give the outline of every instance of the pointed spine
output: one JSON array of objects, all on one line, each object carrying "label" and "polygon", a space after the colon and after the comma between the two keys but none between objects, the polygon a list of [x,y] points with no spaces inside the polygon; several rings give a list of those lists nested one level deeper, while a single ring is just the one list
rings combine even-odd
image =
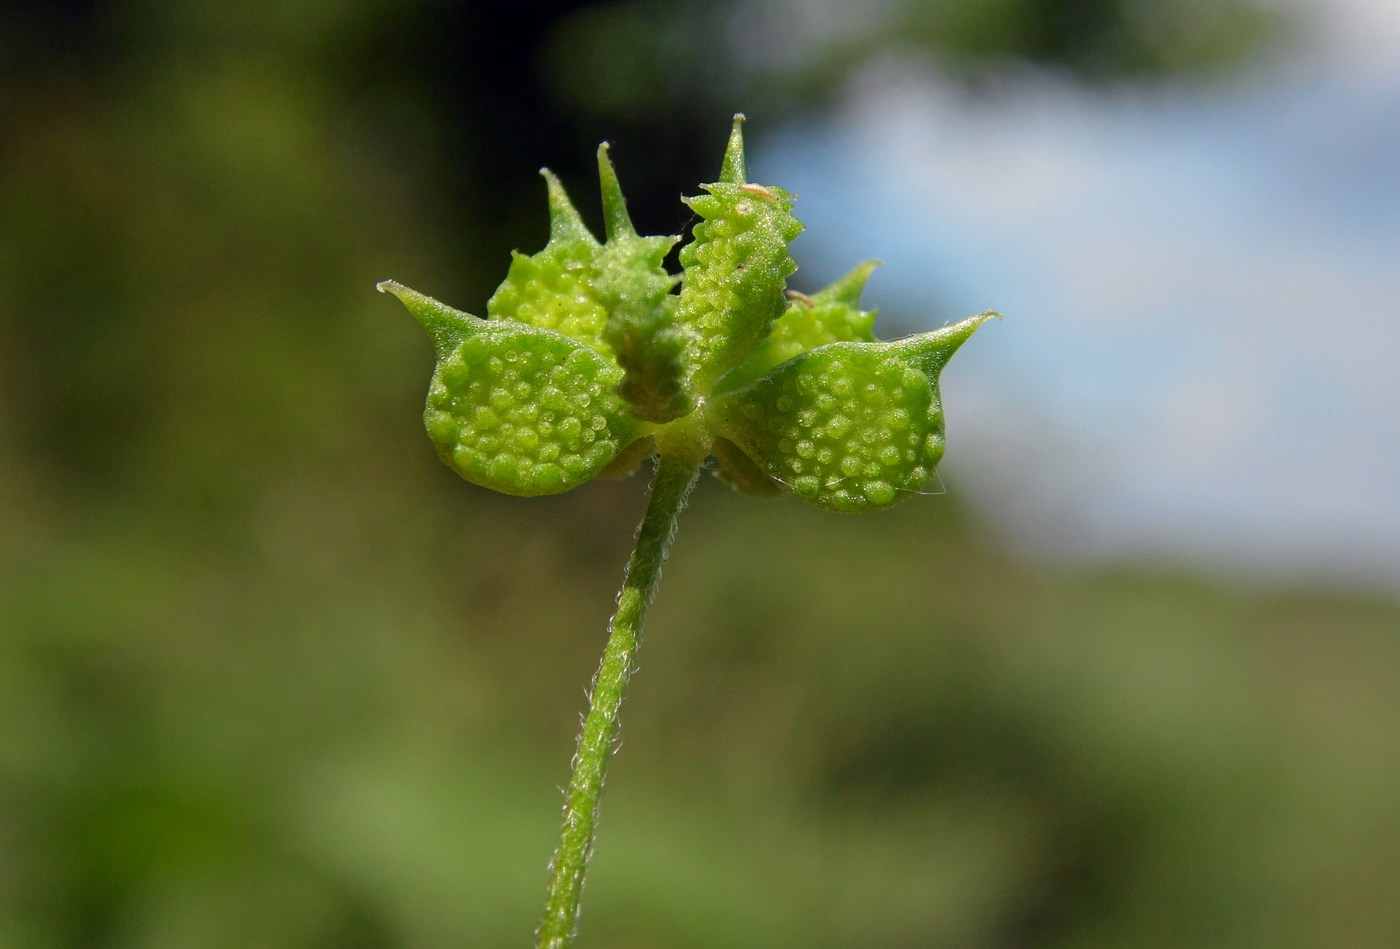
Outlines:
[{"label": "pointed spine", "polygon": [[811,296],[812,303],[832,303],[845,305],[853,309],[859,309],[860,298],[871,274],[882,263],[877,260],[869,260],[858,265],[848,273],[820,291]]},{"label": "pointed spine", "polygon": [[597,158],[605,226],[605,236],[608,241],[621,238],[638,236],[628,213],[617,175],[609,154],[610,145],[605,142],[600,145],[597,152]]},{"label": "pointed spine", "polygon": [[984,312],[933,331],[893,343],[894,347],[913,356],[919,368],[932,379],[936,379],[948,361],[961,345],[969,339],[978,328],[993,318],[1000,319],[1002,315],[994,310]]},{"label": "pointed spine", "polygon": [[576,241],[585,241],[596,245],[597,240],[584,223],[580,215],[557,176],[547,168],[541,168],[540,173],[546,180],[548,192],[548,202],[550,218],[550,243]]},{"label": "pointed spine", "polygon": [[730,136],[723,160],[719,181],[741,185],[747,181],[742,127],[745,120],[743,113],[736,113],[733,118]]},{"label": "pointed spine", "polygon": [[376,289],[383,293],[389,293],[398,298],[429,335],[437,355],[441,358],[452,352],[461,341],[481,328],[483,321],[476,317],[448,306],[392,280],[385,280],[376,284]]}]

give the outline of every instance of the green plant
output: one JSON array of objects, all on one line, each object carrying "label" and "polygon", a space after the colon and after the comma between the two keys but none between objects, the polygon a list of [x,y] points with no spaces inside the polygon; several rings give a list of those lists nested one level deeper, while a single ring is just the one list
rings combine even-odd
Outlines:
[{"label": "green plant", "polygon": [[945,449],[938,375],[953,352],[994,313],[984,313],[932,332],[883,343],[873,339],[874,312],[859,309],[859,296],[875,264],[867,262],[812,297],[784,289],[796,267],[787,246],[801,231],[787,191],[746,181],[741,117],[736,114],[719,180],[685,201],[701,219],[679,256],[683,274],[668,274],[662,260],[679,238],[638,236],[631,222],[605,144],[597,151],[606,237],[601,244],[586,227],[558,180],[547,171],[551,239],[533,257],[515,253],[507,277],[488,302],[485,320],[460,312],[389,280],[378,287],[397,296],[426,329],[438,354],[425,409],[425,425],[443,460],[469,482],[512,495],[533,496],[565,492],[600,475],[631,473],[647,456],[656,456],[653,484],[580,735],[537,943],[543,948],[570,944],[599,800],[622,697],[632,670],[646,609],[654,594],[679,514],[706,458],[714,457],[718,476],[751,495],[788,494],[838,512],[884,509],[916,493],[931,477]]}]

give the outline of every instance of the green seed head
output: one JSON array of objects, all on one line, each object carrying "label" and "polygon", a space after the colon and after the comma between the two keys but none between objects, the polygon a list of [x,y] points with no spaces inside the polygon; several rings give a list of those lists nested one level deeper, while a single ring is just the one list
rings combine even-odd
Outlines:
[{"label": "green seed head", "polygon": [[707,392],[720,378],[740,364],[768,336],[785,307],[786,279],[798,269],[786,246],[802,232],[802,225],[790,214],[794,197],[782,189],[747,183],[744,179],[742,117],[736,117],[719,182],[702,186],[707,193],[685,201],[702,220],[694,229],[694,240],[681,250],[682,282],[676,319],[693,333],[690,356],[693,386]]},{"label": "green seed head", "polygon": [[507,277],[488,303],[483,321],[387,280],[379,289],[396,294],[429,333],[438,356],[424,415],[428,431],[443,460],[469,481],[504,493],[527,496],[564,492],[599,475],[625,473],[672,437],[709,446],[721,477],[746,494],[787,494],[841,512],[884,508],[919,491],[932,475],[944,449],[944,422],[937,381],[944,363],[991,313],[893,343],[874,341],[874,312],[860,309],[859,296],[875,265],[870,261],[811,297],[785,289],[795,267],[787,246],[801,231],[787,191],[746,181],[741,116],[736,116],[718,180],[687,202],[702,220],[680,255],[681,275],[668,274],[662,263],[676,238],[639,236],[632,225],[606,145],[597,152],[606,240],[591,234],[558,179],[546,171],[551,239],[536,255],[514,254]]},{"label": "green seed head", "polygon": [[[753,383],[718,397],[709,413],[718,432],[742,450],[764,474],[804,500],[836,511],[862,511],[881,508],[919,491],[934,471],[944,451],[944,419],[935,375],[921,349],[906,344],[837,342],[823,345],[783,362]],[[956,348],[966,336],[935,342],[936,334],[927,334],[926,348]],[[985,322],[989,314],[965,322]]]}]

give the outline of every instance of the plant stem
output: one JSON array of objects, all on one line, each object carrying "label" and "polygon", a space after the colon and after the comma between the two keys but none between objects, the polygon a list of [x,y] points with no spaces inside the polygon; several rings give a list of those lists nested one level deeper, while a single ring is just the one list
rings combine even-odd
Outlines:
[{"label": "plant stem", "polygon": [[567,792],[560,835],[550,866],[550,877],[543,919],[537,935],[538,949],[565,949],[573,939],[586,864],[591,854],[597,812],[624,691],[633,671],[645,612],[653,598],[679,515],[696,480],[703,453],[698,456],[692,445],[679,444],[674,452],[662,444],[648,506],[640,526],[598,672],[595,677],[589,707],[579,738]]}]

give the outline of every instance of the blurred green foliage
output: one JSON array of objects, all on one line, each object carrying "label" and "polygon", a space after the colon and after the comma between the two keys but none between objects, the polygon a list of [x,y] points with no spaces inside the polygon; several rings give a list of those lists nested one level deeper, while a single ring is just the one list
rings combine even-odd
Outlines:
[{"label": "blurred green foliage", "polygon": [[[535,167],[546,161],[564,173],[603,136],[617,135],[622,177],[666,201],[712,172],[713,152],[687,139],[702,121],[709,142],[733,108],[692,97],[689,73],[621,118],[550,93],[572,25],[641,7],[565,4],[527,11],[491,35],[477,6],[288,3],[257,11],[147,0],[138,3],[7,7],[0,15],[0,947],[519,946],[535,921],[573,733],[643,497],[638,482],[597,484],[559,498],[513,501],[461,485],[420,436],[421,377],[431,358],[416,329],[372,284],[391,273],[462,300],[486,299],[512,248],[543,244]],[[1392,946],[1399,940],[1400,606],[1384,596],[1256,587],[1160,571],[1049,571],[1012,556],[949,495],[862,520],[740,499],[707,484],[686,517],[635,682],[587,899],[585,938],[595,946]],[[671,233],[675,221],[634,195],[639,227]],[[750,76],[716,27],[714,62]],[[837,275],[799,274],[807,289]]]}]

